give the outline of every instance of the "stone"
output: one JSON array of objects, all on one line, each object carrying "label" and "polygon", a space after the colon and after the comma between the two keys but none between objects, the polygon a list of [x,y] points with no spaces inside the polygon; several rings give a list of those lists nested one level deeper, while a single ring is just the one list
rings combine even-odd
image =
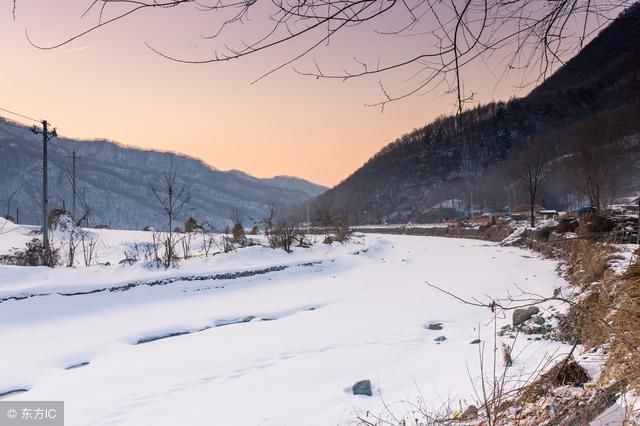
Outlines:
[{"label": "stone", "polygon": [[531,327],[531,334],[542,334],[546,331],[545,328],[539,325],[535,325]]},{"label": "stone", "polygon": [[372,396],[372,392],[371,381],[367,379],[359,381],[352,386],[352,391],[354,395],[359,395]]},{"label": "stone", "polygon": [[472,341],[471,340],[470,344],[477,344],[481,343],[481,340],[480,339],[476,339]]},{"label": "stone", "polygon": [[539,314],[540,311],[539,308],[534,306],[534,307],[515,309],[512,316],[512,322],[514,327],[519,326],[530,319],[535,315]]},{"label": "stone", "polygon": [[545,323],[545,319],[541,316],[538,315],[534,316],[530,319],[536,324],[541,325]]},{"label": "stone", "polygon": [[430,323],[424,326],[424,328],[428,330],[442,330],[443,328],[443,324],[441,323]]},{"label": "stone", "polygon": [[437,342],[442,342],[447,340],[448,339],[444,336],[440,336],[436,338],[433,340]]}]

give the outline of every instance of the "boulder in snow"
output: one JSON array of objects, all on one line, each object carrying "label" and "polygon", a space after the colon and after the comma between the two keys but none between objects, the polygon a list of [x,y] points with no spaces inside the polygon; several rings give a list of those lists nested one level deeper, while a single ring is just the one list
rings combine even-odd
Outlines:
[{"label": "boulder in snow", "polygon": [[512,322],[514,327],[522,325],[525,322],[530,319],[535,315],[536,315],[540,312],[539,308],[534,306],[534,307],[525,308],[519,309],[514,310],[512,318]]},{"label": "boulder in snow", "polygon": [[430,330],[442,330],[443,328],[443,324],[438,322],[439,323],[430,323],[424,326],[425,329]]},{"label": "boulder in snow", "polygon": [[367,379],[359,381],[352,386],[352,391],[354,395],[359,395],[372,396],[372,392],[371,381]]}]

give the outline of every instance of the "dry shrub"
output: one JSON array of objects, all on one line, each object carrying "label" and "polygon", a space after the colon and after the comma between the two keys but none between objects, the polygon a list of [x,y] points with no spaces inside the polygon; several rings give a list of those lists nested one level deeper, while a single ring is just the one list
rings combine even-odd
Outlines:
[{"label": "dry shrub", "polygon": [[608,270],[608,265],[611,258],[616,252],[615,247],[602,244],[598,244],[591,240],[587,239],[570,239],[564,241],[561,246],[563,254],[568,258],[568,268],[567,272],[573,284],[583,288],[593,282],[601,280],[605,278],[605,274]]},{"label": "dry shrub", "polygon": [[195,218],[191,217],[189,217],[185,223],[185,232],[190,233],[199,231],[202,228]]},{"label": "dry shrub", "polygon": [[610,311],[611,303],[611,299],[607,292],[602,290],[602,285],[598,285],[598,288],[594,288],[584,297],[570,307],[566,315],[561,317],[558,326],[558,337],[562,340],[568,343],[580,343],[586,348],[593,348],[606,342],[609,337],[610,333],[606,325],[606,318]]},{"label": "dry shrub", "polygon": [[548,394],[549,390],[557,387],[566,385],[573,386],[581,386],[585,383],[589,382],[590,378],[586,371],[571,357],[563,360],[538,377],[535,381],[526,387],[521,394],[519,398],[520,403],[536,401]]},{"label": "dry shrub", "polygon": [[581,386],[586,383],[591,379],[585,369],[578,364],[575,360],[572,359],[568,361],[555,366],[550,371],[546,373],[551,380],[554,386],[562,386],[566,385],[575,386]]},{"label": "dry shrub", "polygon": [[65,209],[61,208],[55,208],[50,210],[48,216],[48,223],[51,229],[55,229],[60,228],[65,229],[70,223],[75,225],[71,212]]},{"label": "dry shrub", "polygon": [[615,293],[617,297],[611,302],[611,314],[608,319],[610,325],[611,341],[611,353],[606,365],[605,370],[608,378],[620,380],[626,378],[630,379],[630,383],[636,390],[640,390],[640,268],[640,264],[636,261],[627,271],[622,282],[618,286]]},{"label": "dry shrub", "polygon": [[594,215],[590,215],[586,222],[580,226],[577,230],[578,235],[583,236],[590,236],[596,234],[600,234],[609,232],[613,230],[615,226],[615,222],[611,220],[606,216]]},{"label": "dry shrub", "polygon": [[232,236],[233,242],[238,243],[242,243],[246,240],[244,228],[242,224],[240,223],[235,223],[232,229]]},{"label": "dry shrub", "polygon": [[34,238],[26,243],[25,249],[21,250],[17,250],[10,254],[0,256],[0,263],[21,266],[48,266],[52,267],[57,266],[60,262],[60,254],[58,249],[51,247],[48,254],[39,238]]}]

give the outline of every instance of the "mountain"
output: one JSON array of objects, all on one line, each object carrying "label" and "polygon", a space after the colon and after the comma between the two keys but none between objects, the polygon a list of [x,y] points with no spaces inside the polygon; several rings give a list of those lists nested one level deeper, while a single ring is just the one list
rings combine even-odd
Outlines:
[{"label": "mountain", "polygon": [[287,191],[291,191],[304,193],[310,198],[316,197],[319,194],[327,190],[327,187],[310,182],[306,180],[290,176],[277,176],[270,178],[257,178],[247,174],[244,172],[236,170],[232,170],[228,173],[232,173],[241,178],[253,183],[258,182],[262,182],[274,187]]},{"label": "mountain", "polygon": [[[49,202],[51,208],[66,206],[70,210],[72,203],[72,190],[70,176],[72,165],[71,156],[74,150],[79,157],[77,161],[77,210],[80,215],[85,207],[91,207],[90,225],[103,224],[116,228],[139,229],[148,225],[163,227],[164,221],[159,204],[150,189],[171,167],[175,168],[179,182],[188,182],[192,197],[184,218],[191,216],[218,228],[228,225],[233,211],[237,208],[247,225],[261,221],[272,199],[279,199],[284,207],[299,205],[323,192],[327,188],[293,177],[256,178],[240,171],[219,171],[197,159],[172,153],[143,150],[104,140],[81,141],[62,138],[54,138],[49,146]],[[2,215],[7,214],[7,203],[10,199],[9,214],[15,218],[18,209],[20,223],[41,223],[42,147],[41,137],[34,134],[28,129],[5,119],[0,119],[0,211]]]},{"label": "mountain", "polygon": [[[458,117],[443,117],[398,139],[385,147],[340,184],[319,196],[316,203],[344,212],[352,222],[386,222],[431,221],[473,210],[501,210],[508,204],[514,205],[527,200],[521,183],[509,170],[515,168],[519,153],[532,145],[544,143],[546,162],[554,168],[539,198],[546,207],[565,209],[580,201],[588,191],[581,188],[574,175],[579,175],[576,147],[581,136],[589,133],[586,128],[615,128],[616,139],[625,138],[625,153],[618,158],[615,187],[606,189],[612,198],[616,191],[640,189],[639,122],[637,118],[640,111],[640,4],[636,3],[605,28],[577,55],[524,98],[492,103],[465,111]],[[613,139],[612,133],[601,137],[600,144],[609,144]]]}]

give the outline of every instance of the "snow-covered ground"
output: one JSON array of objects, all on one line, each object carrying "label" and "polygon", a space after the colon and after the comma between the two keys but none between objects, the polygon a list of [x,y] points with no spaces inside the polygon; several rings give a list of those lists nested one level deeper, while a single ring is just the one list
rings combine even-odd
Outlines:
[{"label": "snow-covered ground", "polygon": [[[426,281],[466,298],[504,297],[508,292],[517,296],[519,288],[547,296],[566,283],[555,271],[556,263],[525,250],[478,241],[427,237],[369,235],[356,237],[349,243],[296,248],[293,253],[256,246],[204,259],[184,260],[179,269],[152,269],[139,265],[117,265],[130,242],[148,240],[150,233],[124,231],[94,230],[101,237],[100,261],[113,265],[54,269],[0,266],[0,393],[26,389],[4,397],[19,400],[64,400],[66,425],[316,425],[347,424],[362,412],[383,413],[385,404],[423,398],[427,406],[438,407],[450,399],[463,407],[474,402],[473,384],[479,383],[479,345],[469,343],[479,336],[486,342],[485,355],[490,361],[493,344],[492,312],[464,304],[426,285]],[[515,346],[515,362],[509,375],[522,380],[546,359],[569,351],[562,344],[519,338]],[[0,253],[24,244],[31,229],[22,226],[0,236]],[[349,388],[360,379],[372,380],[374,396],[354,396]],[[424,329],[431,321],[444,323],[441,331]],[[511,317],[498,319],[499,325],[510,323]]]}]

